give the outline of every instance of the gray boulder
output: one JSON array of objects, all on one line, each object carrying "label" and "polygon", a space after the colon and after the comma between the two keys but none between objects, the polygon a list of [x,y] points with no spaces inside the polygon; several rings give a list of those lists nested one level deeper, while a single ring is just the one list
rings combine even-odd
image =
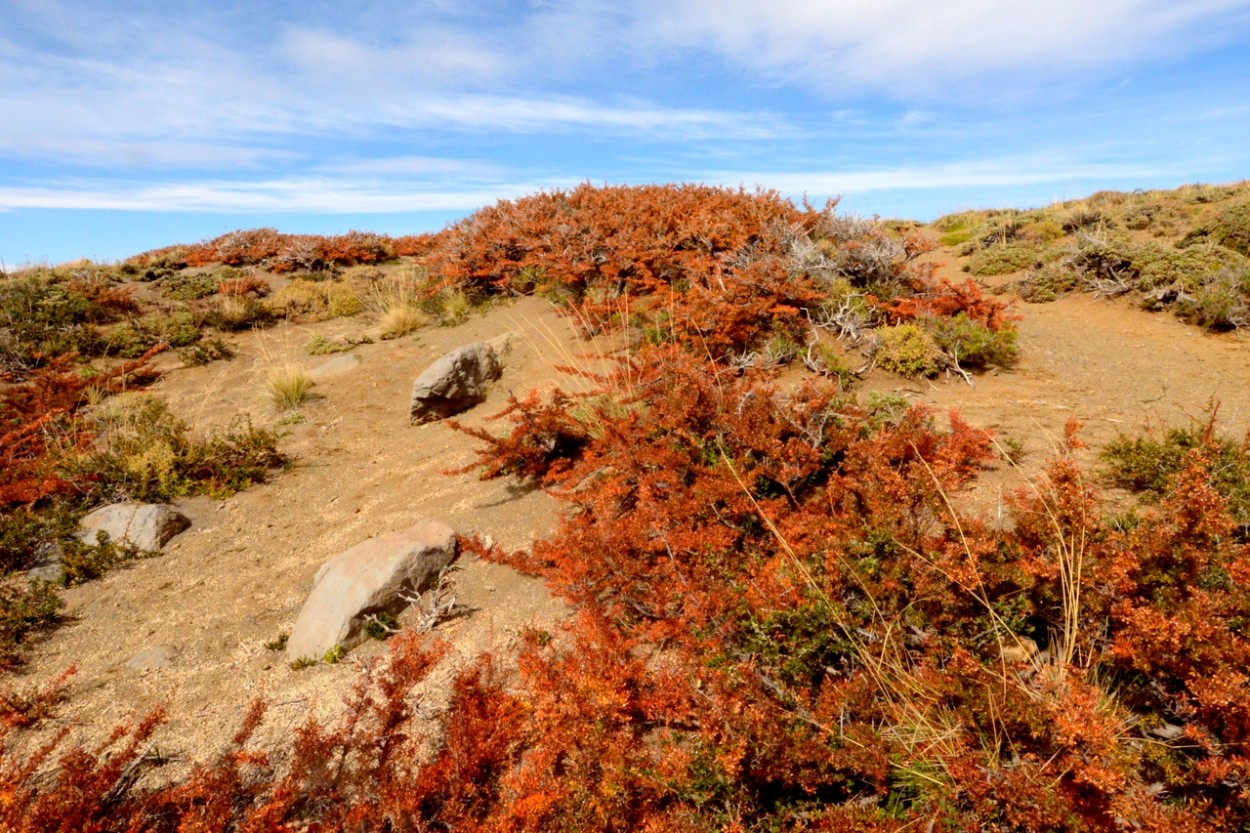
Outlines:
[{"label": "gray boulder", "polygon": [[370,614],[396,613],[407,604],[404,597],[424,591],[435,583],[441,571],[452,563],[456,555],[456,536],[451,528],[439,522],[422,522],[405,531],[385,533],[356,545],[322,565],[314,578],[312,590],[298,616],[287,643],[287,653],[293,659],[319,659],[337,646],[349,648],[362,640],[362,629]]},{"label": "gray boulder", "polygon": [[436,420],[459,413],[485,400],[490,384],[502,376],[502,365],[499,353],[493,343],[475,343],[458,348],[442,356],[427,368],[414,382],[410,407],[411,421],[422,423]]},{"label": "gray boulder", "polygon": [[155,504],[118,503],[99,508],[90,513],[80,521],[79,539],[88,544],[96,544],[98,531],[105,531],[113,543],[129,543],[142,550],[156,551],[162,548],[169,540],[189,527],[191,521],[168,505]]}]

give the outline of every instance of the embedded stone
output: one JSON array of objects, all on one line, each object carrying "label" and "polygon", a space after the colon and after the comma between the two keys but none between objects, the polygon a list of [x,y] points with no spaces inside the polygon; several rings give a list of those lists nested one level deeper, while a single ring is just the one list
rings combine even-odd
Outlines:
[{"label": "embedded stone", "polygon": [[485,400],[491,383],[499,379],[503,373],[500,354],[491,343],[475,343],[458,348],[442,356],[427,368],[414,382],[410,404],[410,419],[419,423],[437,420],[462,412]]},{"label": "embedded stone", "polygon": [[155,504],[119,503],[102,507],[91,512],[80,521],[77,537],[86,544],[97,544],[99,531],[105,532],[112,543],[133,545],[139,549],[151,551],[160,550],[170,539],[189,528],[191,521],[168,505]]},{"label": "embedded stone", "polygon": [[456,557],[456,536],[451,527],[427,520],[403,531],[382,534],[356,545],[323,564],[316,574],[310,594],[299,614],[287,642],[287,654],[294,659],[319,659],[337,647],[350,648],[363,638],[363,629],[371,614],[396,614],[408,604],[408,599],[433,586],[442,572]]}]

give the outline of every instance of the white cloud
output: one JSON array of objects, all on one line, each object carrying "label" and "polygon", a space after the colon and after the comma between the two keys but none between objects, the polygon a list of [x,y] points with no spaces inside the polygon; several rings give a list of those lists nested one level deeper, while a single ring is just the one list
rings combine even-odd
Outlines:
[{"label": "white cloud", "polygon": [[339,179],[330,177],[299,177],[248,182],[216,181],[177,181],[143,184],[121,181],[64,180],[40,186],[0,187],[0,209],[83,209],[133,211],[240,213],[330,213],[335,214],[473,210],[502,198],[513,198],[548,188],[569,186],[576,183],[568,180],[493,183],[471,188],[461,187],[436,188],[415,183],[386,180]]},{"label": "white cloud", "polygon": [[787,82],[800,82],[835,96],[875,89],[898,95],[935,94],[957,97],[968,92],[957,85],[974,82],[977,93],[1008,94],[1010,84],[1035,85],[1139,59],[1187,53],[1216,42],[1232,42],[1244,35],[1250,3],[1245,0],[1054,0],[1027,4],[1012,0],[825,0],[770,0],[640,0],[640,21],[660,39],[689,48],[709,48],[735,62]]},{"label": "white cloud", "polygon": [[[0,209],[103,209],[138,211],[252,213],[375,213],[461,210],[467,212],[502,198],[513,198],[546,189],[572,187],[580,180],[570,177],[536,179],[527,181],[496,179],[472,185],[431,183],[397,177],[363,177],[347,163],[342,175],[301,176],[250,181],[176,181],[137,183],[119,180],[66,179],[38,186],[0,187]],[[1121,164],[1056,161],[1052,159],[1011,157],[935,165],[859,170],[756,171],[740,170],[708,171],[701,181],[731,187],[761,185],[795,196],[807,193],[824,195],[1030,185],[1072,182],[1140,181],[1184,174],[1185,165]],[[431,160],[410,158],[394,160],[396,170],[408,164],[418,169]]]},{"label": "white cloud", "polygon": [[500,179],[504,173],[501,166],[477,161],[410,155],[404,156],[382,157],[336,161],[319,166],[319,170],[333,174],[369,176],[454,176],[461,179]]},{"label": "white cloud", "polygon": [[1183,176],[1193,168],[1192,162],[1182,161],[1162,164],[1142,163],[1110,163],[1066,161],[1040,157],[1008,157],[920,166],[908,166],[867,170],[743,171],[714,171],[707,174],[703,181],[727,186],[762,185],[791,195],[810,194],[830,195],[935,189],[1000,188],[1016,186],[1071,182],[1149,181],[1165,177]]}]

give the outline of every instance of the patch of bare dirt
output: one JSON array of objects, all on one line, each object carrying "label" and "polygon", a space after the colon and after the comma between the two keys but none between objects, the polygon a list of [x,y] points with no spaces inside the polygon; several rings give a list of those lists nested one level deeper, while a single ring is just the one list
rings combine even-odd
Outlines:
[{"label": "patch of bare dirt", "polygon": [[[1250,339],[1236,334],[1210,334],[1167,313],[1150,313],[1136,307],[1127,299],[1103,299],[1077,293],[1048,304],[1028,304],[1008,293],[1019,319],[1019,361],[1011,368],[974,377],[972,386],[957,379],[906,381],[887,374],[873,375],[864,388],[897,392],[943,411],[954,408],[971,424],[995,432],[1001,442],[1009,439],[1020,443],[1025,451],[1020,472],[1005,466],[982,477],[976,487],[983,510],[997,513],[1004,493],[1035,477],[1062,439],[1065,422],[1074,418],[1084,424],[1080,436],[1087,445],[1083,462],[1096,466],[1096,452],[1122,433],[1138,434],[1146,427],[1186,425],[1190,420],[1206,421],[1211,407],[1218,404],[1218,427],[1223,433],[1239,438],[1250,430]],[[938,275],[960,283],[969,277],[959,270],[960,260],[946,253],[937,253]],[[995,279],[990,285],[1007,286],[1016,275]]]},{"label": "patch of bare dirt", "polygon": [[[299,410],[303,420],[280,428],[289,433],[280,446],[295,459],[292,469],[224,501],[198,497],[177,503],[193,524],[157,557],[134,563],[65,593],[70,624],[55,631],[34,652],[30,675],[45,678],[73,664],[78,670],[64,720],[86,726],[85,738],[97,738],[113,724],[161,703],[169,709],[161,750],[187,760],[204,760],[234,732],[247,704],[261,694],[274,703],[265,731],[272,736],[287,732],[311,710],[331,716],[356,678],[355,668],[383,650],[382,643],[368,642],[339,663],[291,670],[285,653],[265,648],[293,624],[319,565],[349,547],[378,533],[405,528],[422,519],[439,519],[460,532],[488,535],[505,548],[523,548],[555,527],[557,502],[541,491],[518,489],[504,480],[482,481],[473,473],[446,473],[475,463],[475,440],[440,423],[409,425],[408,406],[412,382],[429,363],[452,348],[512,331],[519,334],[489,400],[461,417],[466,425],[502,427],[485,419],[505,406],[508,395],[559,384],[573,390],[582,381],[556,371],[558,365],[594,366],[570,323],[541,300],[523,299],[451,328],[424,328],[417,336],[359,346],[349,354],[360,361],[353,366],[335,356],[307,356],[303,348],[311,334],[359,334],[368,324],[350,319],[303,326],[284,326],[235,338],[236,358],[204,367],[172,370],[153,388],[177,413],[202,430],[220,429],[246,413],[260,426],[288,422],[269,401],[264,379],[274,368],[292,364],[318,373],[313,399]],[[538,581],[467,555],[454,575],[455,593],[463,614],[437,628],[462,657],[507,648],[525,626],[549,627],[566,612]],[[169,667],[137,671],[126,664],[136,653],[160,645],[175,655]]]}]

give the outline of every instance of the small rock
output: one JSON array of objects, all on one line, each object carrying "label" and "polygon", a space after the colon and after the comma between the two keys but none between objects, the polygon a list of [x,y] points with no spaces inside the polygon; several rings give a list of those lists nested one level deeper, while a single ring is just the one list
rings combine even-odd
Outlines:
[{"label": "small rock", "polygon": [[26,578],[32,581],[43,581],[58,583],[62,580],[64,573],[63,561],[64,555],[63,550],[59,542],[54,542],[40,547],[38,553],[38,559],[32,567],[26,572]]},{"label": "small rock", "polygon": [[398,613],[407,603],[404,597],[419,593],[433,585],[441,571],[455,559],[457,538],[452,528],[437,522],[422,522],[403,532],[385,533],[356,545],[322,565],[314,578],[312,590],[298,616],[287,642],[287,653],[293,659],[319,659],[337,646],[349,648],[361,640],[363,627],[370,614]]},{"label": "small rock", "polygon": [[344,374],[354,369],[361,364],[361,358],[352,352],[331,358],[310,371],[309,375],[314,379],[324,379]]},{"label": "small rock", "polygon": [[1174,740],[1184,735],[1185,731],[1183,726],[1176,724],[1166,722],[1160,726],[1145,730],[1150,734],[1160,738],[1166,741]]},{"label": "small rock", "polygon": [[[502,374],[500,355],[491,343],[476,343],[461,347],[442,356],[427,368],[414,382],[410,406],[410,419],[415,422],[434,421],[463,411],[485,400],[490,383],[500,378]],[[496,340],[506,352],[508,342]]]},{"label": "small rock", "polygon": [[175,651],[171,648],[166,646],[155,646],[141,651],[127,661],[126,667],[135,670],[157,670],[171,666],[176,655]]},{"label": "small rock", "polygon": [[186,517],[169,506],[161,504],[118,503],[99,508],[85,516],[80,523],[79,539],[88,544],[96,544],[98,531],[105,531],[113,543],[128,543],[142,550],[154,551],[159,549],[172,538],[190,527],[190,522]]}]

